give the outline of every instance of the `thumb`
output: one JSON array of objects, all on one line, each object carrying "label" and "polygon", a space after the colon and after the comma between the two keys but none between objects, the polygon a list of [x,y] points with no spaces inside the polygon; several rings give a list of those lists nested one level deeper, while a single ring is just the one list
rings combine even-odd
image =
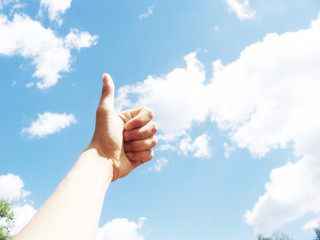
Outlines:
[{"label": "thumb", "polygon": [[113,111],[114,111],[114,89],[115,89],[113,81],[110,75],[106,73],[104,73],[102,78],[103,84],[102,93],[99,105],[104,105],[102,106],[108,110]]}]

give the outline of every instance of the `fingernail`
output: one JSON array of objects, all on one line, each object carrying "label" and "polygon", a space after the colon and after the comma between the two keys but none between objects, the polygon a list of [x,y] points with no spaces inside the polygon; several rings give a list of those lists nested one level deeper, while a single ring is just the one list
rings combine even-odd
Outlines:
[{"label": "fingernail", "polygon": [[108,76],[105,72],[102,77],[102,80],[104,84],[107,83],[108,79]]}]

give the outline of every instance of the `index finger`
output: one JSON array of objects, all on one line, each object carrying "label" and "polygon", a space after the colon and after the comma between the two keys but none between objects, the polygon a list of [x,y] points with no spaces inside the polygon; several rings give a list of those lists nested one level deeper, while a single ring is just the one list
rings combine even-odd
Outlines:
[{"label": "index finger", "polygon": [[127,131],[145,126],[146,124],[150,122],[153,117],[153,113],[151,109],[145,107],[141,107],[141,108],[130,110],[130,114],[132,117],[132,119],[128,120],[125,124],[125,126],[124,126]]}]

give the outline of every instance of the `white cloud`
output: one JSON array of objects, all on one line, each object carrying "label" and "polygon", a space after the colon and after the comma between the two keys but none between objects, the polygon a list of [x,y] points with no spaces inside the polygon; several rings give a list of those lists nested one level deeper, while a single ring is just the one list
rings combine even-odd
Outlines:
[{"label": "white cloud", "polygon": [[31,194],[30,193],[29,191],[24,190],[24,183],[20,177],[9,173],[9,174],[0,176],[0,199],[6,199],[10,201],[15,200],[19,200],[24,198]]},{"label": "white cloud", "polygon": [[220,29],[220,27],[218,26],[216,26],[212,29],[216,32],[218,32]]},{"label": "white cloud", "polygon": [[153,13],[154,6],[150,6],[148,7],[147,8],[147,12],[140,15],[139,14],[139,19],[142,20],[142,19],[150,17]]},{"label": "white cloud", "polygon": [[144,237],[137,231],[143,226],[146,219],[145,217],[141,217],[140,219],[139,217],[138,223],[136,223],[125,218],[117,218],[107,223],[101,228],[98,229],[97,238],[97,240],[144,240]]},{"label": "white cloud", "polygon": [[[119,109],[141,105],[149,106],[157,113],[156,118],[159,128],[164,134],[163,139],[175,139],[171,136],[180,136],[188,130],[194,122],[203,122],[208,116],[222,128],[230,131],[230,137],[240,147],[249,149],[254,155],[262,157],[271,150],[287,146],[292,140],[296,143],[295,148],[300,155],[312,151],[317,151],[317,145],[311,143],[319,140],[318,136],[314,130],[319,128],[320,114],[316,111],[319,100],[319,81],[320,69],[318,65],[320,61],[320,46],[318,42],[320,38],[319,30],[320,20],[313,23],[310,29],[280,35],[276,34],[268,34],[262,41],[247,47],[241,54],[239,59],[225,66],[218,60],[213,63],[214,75],[210,84],[205,85],[205,72],[195,53],[191,53],[185,57],[187,64],[186,68],[178,68],[163,77],[154,77],[150,76],[142,82],[132,85],[128,85],[119,89],[116,102]],[[131,102],[132,96],[136,100]]]},{"label": "white cloud", "polygon": [[71,29],[69,34],[65,37],[65,46],[69,49],[75,48],[78,50],[85,47],[87,48],[91,46],[92,44],[96,44],[96,42],[98,38],[97,36],[92,36],[87,32],[79,32],[79,30],[77,29]]},{"label": "white cloud", "polygon": [[36,66],[36,71],[32,76],[41,79],[37,84],[37,88],[44,89],[55,85],[60,77],[60,72],[69,72],[72,61],[71,49],[75,48],[79,49],[83,47],[89,47],[97,43],[97,36],[92,36],[86,32],[79,32],[75,29],[72,29],[65,39],[57,37],[51,29],[43,27],[39,22],[32,20],[29,16],[22,14],[15,14],[11,22],[5,15],[0,14],[0,55],[9,56],[19,55],[28,59],[32,59],[32,63]]},{"label": "white cloud", "polygon": [[[320,201],[320,134],[320,113],[319,109],[320,95],[320,67],[320,18],[307,29],[281,34],[269,34],[262,40],[245,48],[238,59],[224,66],[219,59],[213,63],[213,77],[209,83],[205,84],[205,72],[202,64],[196,57],[196,53],[189,54],[185,58],[187,64],[186,68],[177,68],[168,74],[161,77],[150,76],[142,82],[119,89],[116,102],[119,108],[140,105],[146,105],[153,109],[156,114],[156,120],[162,133],[161,139],[168,142],[175,140],[184,135],[197,122],[202,122],[209,118],[213,122],[217,123],[220,128],[228,131],[231,143],[238,147],[248,149],[254,156],[263,157],[270,151],[281,148],[293,147],[295,154],[300,160],[274,170],[270,175],[270,181],[266,186],[266,193],[261,197],[256,205],[246,216],[246,221],[260,230],[276,228],[288,222],[301,217],[311,212],[320,212],[319,205],[314,203]],[[182,145],[186,153],[190,150],[191,140],[186,139]],[[290,185],[290,180],[296,184]]]},{"label": "white cloud", "polygon": [[34,215],[37,211],[31,205],[27,204],[20,206],[15,203],[22,200],[25,201],[25,198],[30,195],[29,191],[24,190],[24,182],[18,175],[10,174],[0,176],[0,199],[6,199],[10,201],[14,201],[14,206],[13,204],[12,210],[14,213],[14,223],[12,228],[10,228],[10,233],[13,235],[17,234],[29,221]]},{"label": "white cloud", "polygon": [[[291,143],[297,156],[303,156],[297,163],[289,163],[283,167],[273,170],[270,175],[270,182],[266,184],[266,193],[260,197],[258,202],[251,211],[247,212],[246,217],[247,223],[255,226],[256,231],[266,231],[276,229],[288,222],[299,218],[311,212],[320,212],[319,204],[320,198],[320,155],[319,148],[320,138],[317,134],[320,130],[320,115],[318,108],[320,84],[319,79],[320,48],[317,43],[320,39],[320,19],[312,23],[309,29],[282,34],[269,34],[263,41],[250,46],[241,53],[240,59],[220,70],[215,74],[221,74],[221,82],[217,81],[216,85],[229,86],[235,88],[233,99],[229,93],[217,95],[223,104],[216,110],[215,119],[224,118],[226,125],[234,129],[231,133],[231,139],[241,147],[247,148],[254,154],[262,157],[272,149],[285,148]],[[233,82],[232,78],[238,80]]]},{"label": "white cloud", "polygon": [[[319,150],[320,137],[316,133],[320,131],[320,116],[317,103],[320,99],[319,93],[320,85],[319,81],[320,71],[318,67],[320,60],[320,48],[317,43],[320,39],[320,20],[314,21],[309,29],[279,35],[270,33],[263,41],[249,47],[241,53],[241,58],[214,74],[221,74],[221,82],[217,81],[216,86],[231,86],[236,90],[233,97],[229,94],[214,94],[225,104],[215,108],[216,112],[212,117],[217,119],[222,118],[230,128],[234,129],[231,133],[231,139],[241,147],[247,148],[255,155],[263,157],[268,152],[273,149],[284,148],[292,143],[297,156],[305,156],[295,163],[290,163],[283,167],[272,171],[270,175],[271,181],[266,184],[266,193],[260,197],[258,202],[253,209],[246,214],[247,223],[255,226],[256,231],[266,231],[276,229],[288,222],[299,218],[311,212],[320,212],[319,204],[320,198],[320,166],[319,161],[320,157]],[[221,92],[229,90],[220,88]],[[233,82],[232,78],[238,80]]]},{"label": "white cloud", "polygon": [[266,184],[266,193],[260,197],[258,202],[251,211],[246,214],[246,222],[255,226],[256,231],[267,231],[276,229],[288,222],[299,218],[311,212],[319,212],[320,208],[313,201],[320,202],[320,155],[318,146],[320,142],[320,137],[316,133],[320,131],[320,114],[318,108],[320,84],[319,80],[320,47],[318,43],[320,39],[320,19],[312,23],[309,29],[286,33],[281,35],[275,34],[269,34],[262,41],[245,48],[238,60],[224,67],[219,62],[215,62],[215,75],[212,86],[214,95],[212,120],[216,121],[223,127],[230,130],[230,136],[232,141],[242,148],[248,148],[252,154],[261,157],[273,149],[282,148],[292,145],[297,156],[305,156],[295,163],[289,163],[285,166],[272,171],[270,175],[270,182]]},{"label": "white cloud", "polygon": [[33,122],[29,128],[24,128],[22,129],[22,133],[27,133],[32,137],[44,137],[50,134],[55,134],[53,133],[59,132],[63,129],[77,122],[75,118],[72,114],[67,114],[65,113],[61,114],[46,112],[43,114],[38,114],[38,119]]},{"label": "white cloud", "polygon": [[320,176],[320,168],[319,159],[307,156],[298,161],[297,163],[289,163],[282,167],[272,170],[270,176],[271,182],[266,184],[266,188],[267,192],[261,197],[252,210],[246,213],[245,217],[247,224],[254,225],[256,233],[261,232],[268,232],[278,228],[284,224],[312,212],[320,212]]},{"label": "white cloud", "polygon": [[188,135],[181,140],[180,145],[179,147],[183,154],[187,155],[190,151],[191,152],[193,153],[195,157],[199,158],[204,157],[209,157],[210,155],[209,147],[208,144],[209,138],[207,134],[202,134],[204,135],[199,136],[195,139],[193,143],[192,142],[191,137]]},{"label": "white cloud", "polygon": [[250,19],[255,17],[255,11],[251,9],[250,9],[248,0],[243,0],[245,1],[241,2],[237,0],[225,0],[226,3],[231,11],[236,13],[237,17],[242,20],[246,19]]},{"label": "white cloud", "polygon": [[[161,78],[150,76],[143,82],[132,86],[128,85],[123,87],[118,90],[118,95],[115,101],[117,106],[118,110],[129,107],[145,106],[149,106],[157,113],[156,120],[159,127],[164,134],[163,138],[168,139],[173,139],[184,134],[186,130],[190,128],[193,122],[197,122],[204,121],[208,113],[207,99],[204,93],[206,87],[202,84],[205,80],[205,73],[202,65],[198,59],[196,59],[196,53],[191,53],[184,58],[187,64],[186,68],[178,68]],[[136,101],[131,101],[131,97],[137,97]]]},{"label": "white cloud", "polygon": [[319,228],[320,226],[320,218],[315,218],[317,219],[314,219],[308,222],[303,226],[303,230],[307,231],[311,231],[313,232],[315,228]]},{"label": "white cloud", "polygon": [[41,0],[40,3],[40,8],[39,15],[42,15],[42,11],[44,10],[48,11],[49,17],[49,19],[52,21],[56,21],[60,26],[62,23],[61,14],[62,14],[68,9],[72,6],[71,5],[72,0]]},{"label": "white cloud", "polygon": [[24,204],[23,206],[17,206],[17,205],[13,207],[14,217],[15,215],[14,225],[10,232],[11,232],[12,235],[15,235],[21,231],[24,226],[28,223],[35,214],[37,212],[32,206],[28,204]]}]

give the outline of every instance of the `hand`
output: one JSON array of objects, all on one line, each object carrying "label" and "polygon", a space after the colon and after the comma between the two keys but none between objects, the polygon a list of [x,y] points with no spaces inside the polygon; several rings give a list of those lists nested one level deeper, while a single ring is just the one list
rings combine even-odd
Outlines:
[{"label": "hand", "polygon": [[102,93],[99,105],[97,109],[96,118],[96,125],[94,135],[89,147],[97,148],[99,155],[107,159],[112,164],[113,170],[113,177],[112,181],[127,175],[136,167],[152,159],[153,155],[151,148],[156,145],[156,139],[154,135],[157,131],[157,127],[155,123],[151,121],[153,114],[151,110],[147,108],[142,108],[126,111],[117,115],[114,108],[114,85],[112,79],[109,75],[105,74],[103,76],[103,86]]}]

